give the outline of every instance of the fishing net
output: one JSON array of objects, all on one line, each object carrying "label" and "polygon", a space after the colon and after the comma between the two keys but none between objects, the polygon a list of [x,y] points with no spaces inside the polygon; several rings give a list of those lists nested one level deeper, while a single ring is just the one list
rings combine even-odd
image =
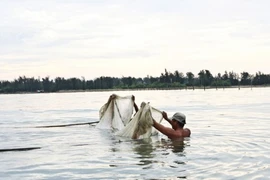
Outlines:
[{"label": "fishing net", "polygon": [[152,107],[151,107],[149,103],[142,102],[139,111],[135,114],[133,118],[132,118],[134,102],[132,99],[132,96],[121,97],[114,94],[115,98],[107,100],[109,101],[101,107],[99,112],[100,120],[96,127],[102,129],[112,129],[116,131],[116,135],[135,139],[144,138],[148,138],[152,135],[157,134],[157,131],[152,127],[153,123],[153,119],[160,123],[163,119],[162,112]]},{"label": "fishing net", "polygon": [[107,100],[109,101],[101,107],[99,112],[99,116],[100,120],[96,127],[102,129],[110,129],[119,130],[123,129],[125,125],[129,122],[132,116],[134,103],[132,99],[132,96],[129,96],[121,97],[115,94],[114,93],[115,98]]},{"label": "fishing net", "polygon": [[140,109],[135,115],[129,123],[121,130],[117,132],[116,131],[116,135],[130,138],[137,139],[148,138],[153,135],[157,135],[157,131],[152,127],[153,123],[153,119],[154,119],[160,123],[162,120],[163,119],[161,111],[158,110],[152,107],[151,107],[149,103],[142,102],[141,105]]}]

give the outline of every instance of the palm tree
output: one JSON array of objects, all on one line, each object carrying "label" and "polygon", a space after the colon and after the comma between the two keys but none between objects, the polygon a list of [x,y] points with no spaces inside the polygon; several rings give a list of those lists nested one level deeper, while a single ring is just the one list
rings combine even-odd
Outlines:
[{"label": "palm tree", "polygon": [[194,82],[193,84],[194,80],[194,74],[191,72],[187,72],[186,74],[188,81],[188,85],[192,85],[193,87],[193,91],[194,89]]},{"label": "palm tree", "polygon": [[198,74],[201,86],[203,85],[205,90],[205,71],[203,70],[201,70]]}]

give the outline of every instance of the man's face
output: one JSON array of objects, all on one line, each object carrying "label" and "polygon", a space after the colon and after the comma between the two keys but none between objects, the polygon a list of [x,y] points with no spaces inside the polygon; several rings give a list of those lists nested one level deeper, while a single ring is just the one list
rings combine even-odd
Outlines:
[{"label": "man's face", "polygon": [[173,124],[176,125],[178,124],[178,121],[174,119],[172,119]]}]

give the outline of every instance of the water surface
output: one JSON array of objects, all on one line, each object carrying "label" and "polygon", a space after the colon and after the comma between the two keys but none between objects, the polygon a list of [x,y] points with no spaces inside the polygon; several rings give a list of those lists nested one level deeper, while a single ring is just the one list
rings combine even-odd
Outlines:
[{"label": "water surface", "polygon": [[[176,179],[180,178],[189,179],[270,179],[270,134],[269,130],[270,126],[270,88],[242,88],[244,89],[206,90],[134,91],[99,92],[26,94],[0,95],[0,149],[31,147],[41,147],[30,151],[20,151],[0,152],[0,179]],[[135,94],[137,105],[143,101],[148,102],[157,109],[167,112],[170,117],[177,110],[187,115],[187,125],[192,131],[191,137],[176,141],[172,141],[160,134],[149,139],[139,140],[133,140],[116,137],[109,131],[96,129],[94,125],[88,125],[52,128],[34,128],[34,126],[63,124],[93,122],[98,120],[98,110],[113,92],[121,96]],[[163,125],[170,126],[164,120]]]}]

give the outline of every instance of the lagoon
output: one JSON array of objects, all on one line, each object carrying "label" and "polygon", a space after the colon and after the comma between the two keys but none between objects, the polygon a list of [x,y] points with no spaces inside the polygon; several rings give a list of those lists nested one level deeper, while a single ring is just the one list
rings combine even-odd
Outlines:
[{"label": "lagoon", "polygon": [[[131,179],[266,179],[270,179],[270,110],[270,88],[241,88],[223,89],[165,90],[119,91],[62,93],[18,94],[0,95],[0,149],[32,147],[41,147],[38,149],[23,151],[14,151],[0,152],[0,179]],[[143,140],[133,140],[116,137],[109,131],[96,129],[94,124],[77,126],[48,128],[35,128],[35,126],[93,122],[98,120],[99,109],[113,92],[121,96],[130,95],[135,95],[135,99],[138,105],[143,101],[148,102],[154,107],[160,110],[166,111],[170,117],[174,112],[179,111],[187,115],[187,122],[186,127],[190,128],[192,132],[191,137],[176,141],[170,140],[162,134]],[[163,125],[170,126],[164,120]]]}]

